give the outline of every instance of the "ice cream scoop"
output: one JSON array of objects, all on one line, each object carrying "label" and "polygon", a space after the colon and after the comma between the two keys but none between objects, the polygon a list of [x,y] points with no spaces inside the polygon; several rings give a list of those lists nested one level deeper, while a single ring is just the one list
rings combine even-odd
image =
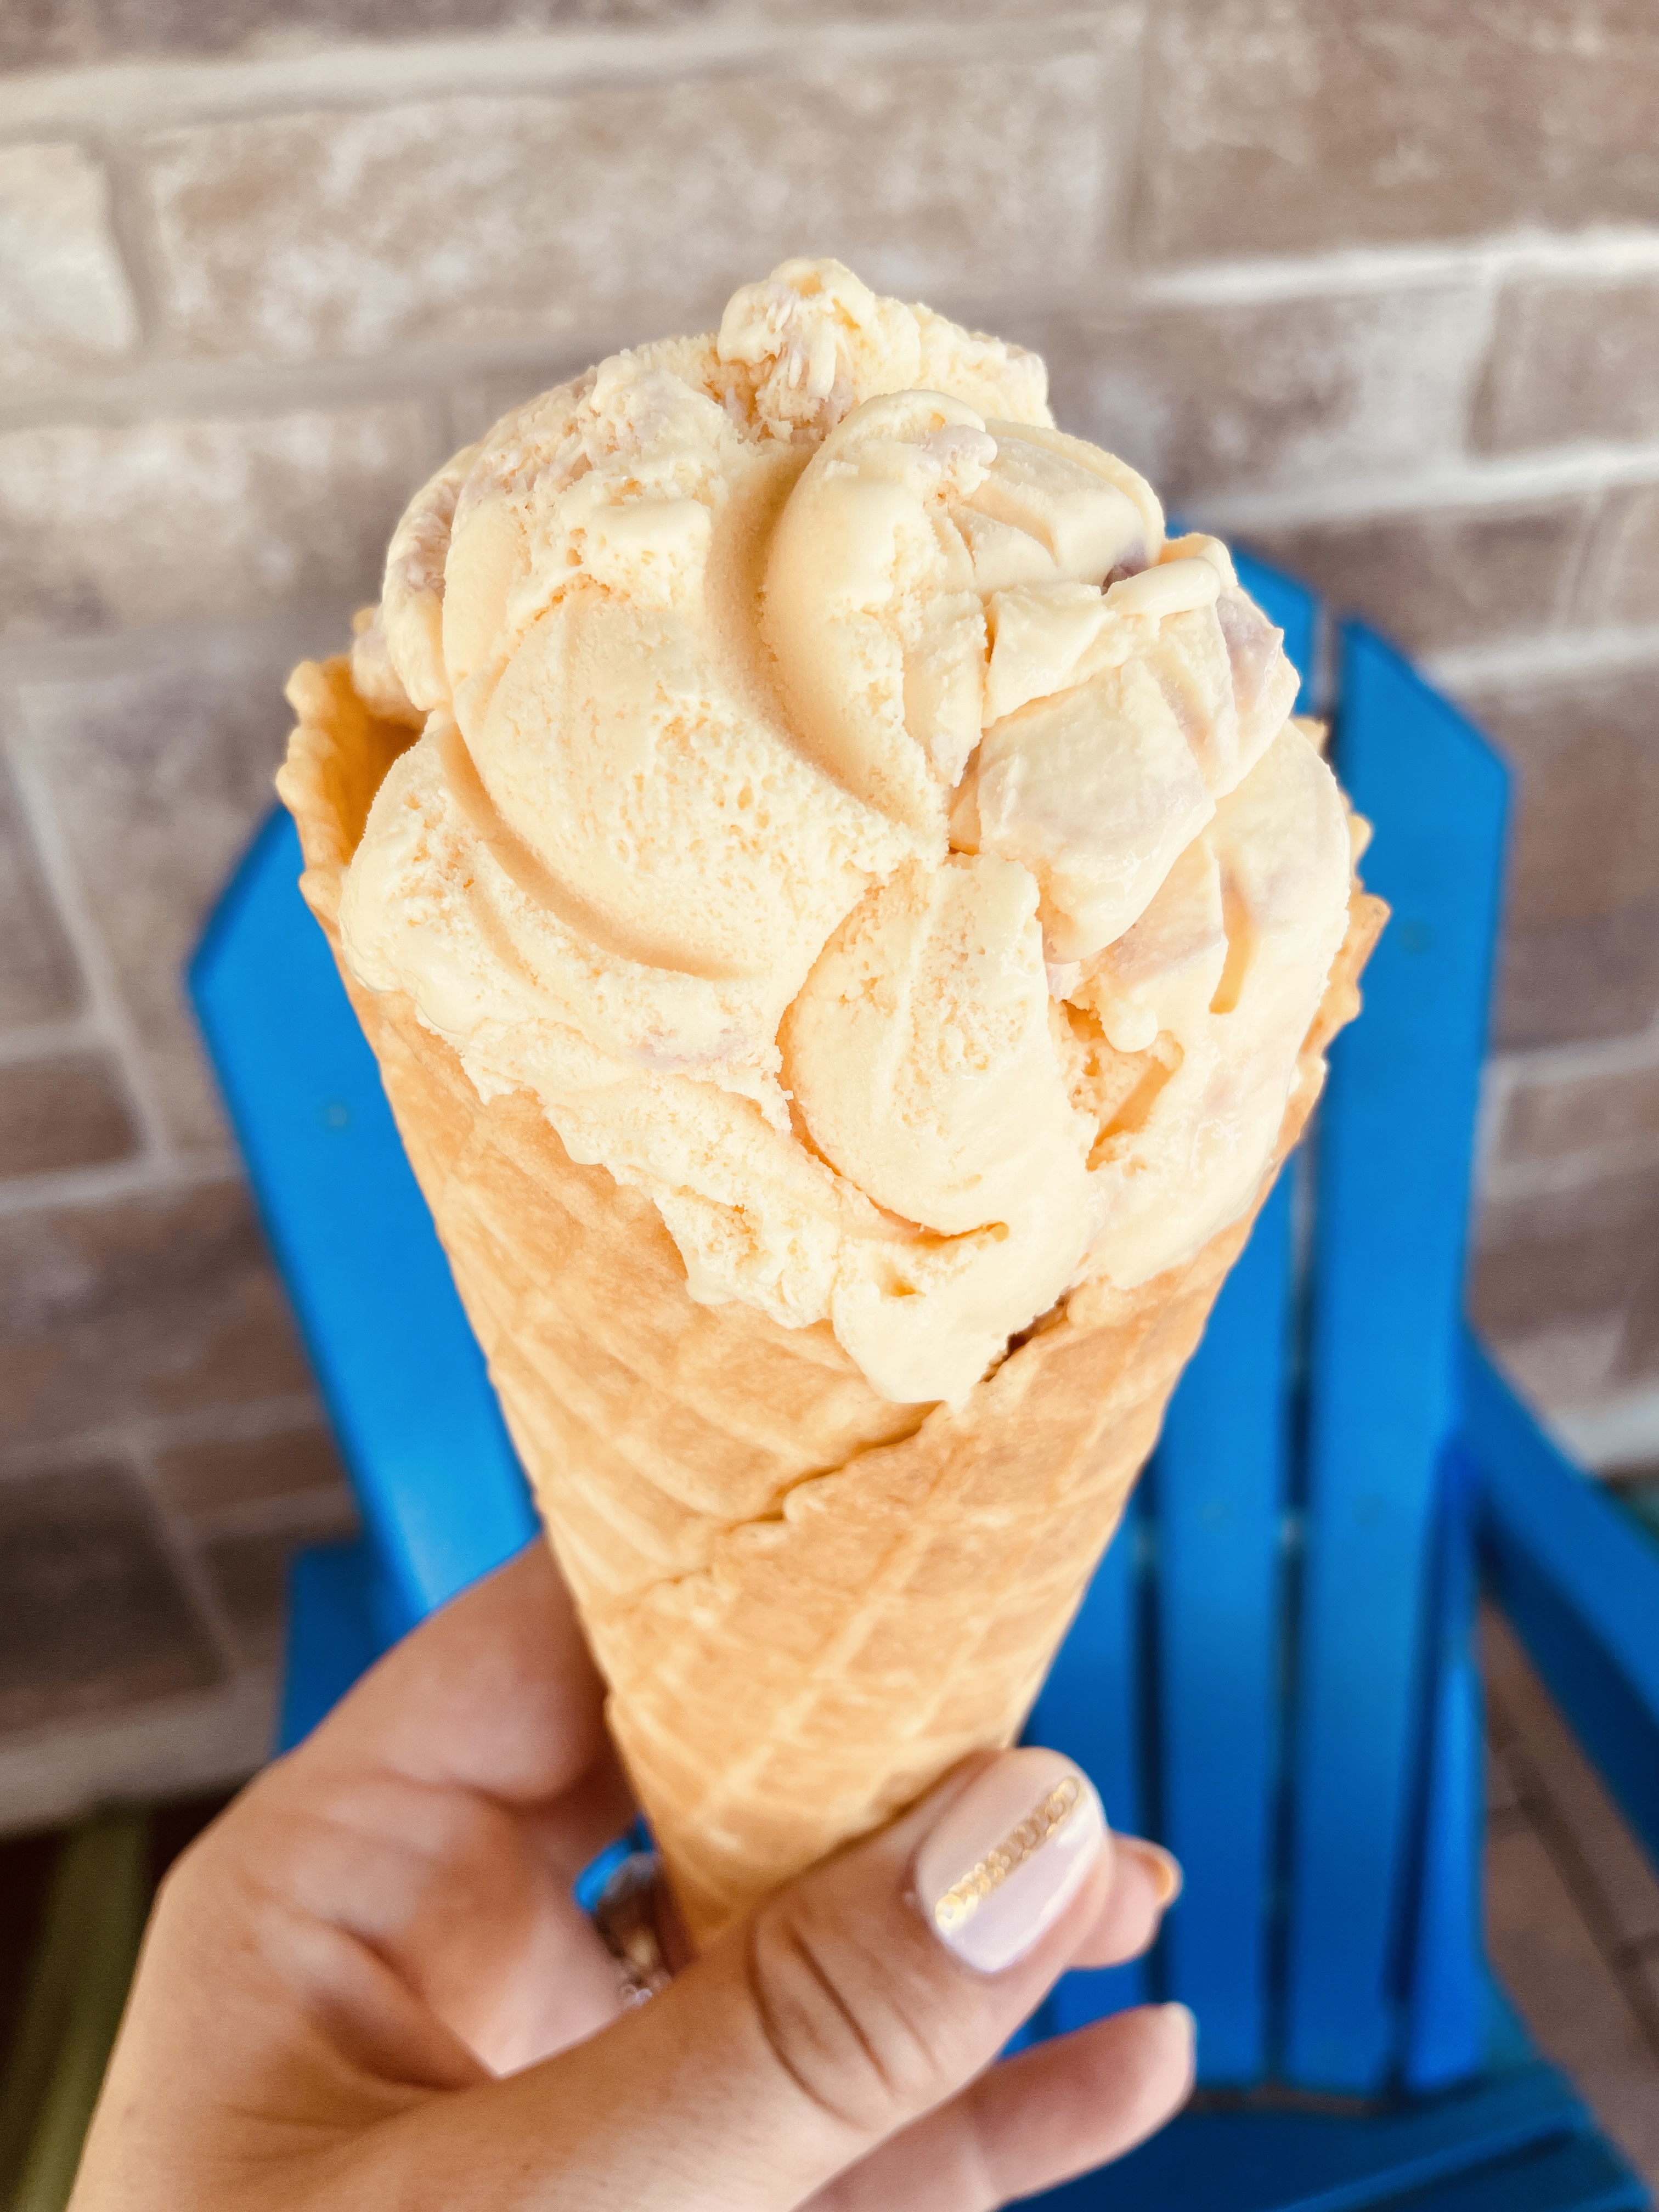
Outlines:
[{"label": "ice cream scoop", "polygon": [[1352,868],[1346,817],[1329,769],[1290,717],[1297,677],[1215,539],[1168,539],[1156,495],[1122,460],[1053,427],[1036,357],[871,291],[835,262],[792,262],[733,296],[717,333],[625,351],[508,416],[418,493],[392,542],[381,602],[353,659],[359,694],[421,732],[378,791],[339,910],[345,958],[364,987],[406,993],[484,1097],[530,1093],[571,1153],[649,1198],[678,1244],[694,1299],[744,1301],[792,1329],[826,1322],[879,1395],[899,1404],[961,1403],[1015,1338],[1081,1281],[1128,1290],[1182,1261],[1249,1207],[1268,1170],[1305,1036],[1344,933]]}]

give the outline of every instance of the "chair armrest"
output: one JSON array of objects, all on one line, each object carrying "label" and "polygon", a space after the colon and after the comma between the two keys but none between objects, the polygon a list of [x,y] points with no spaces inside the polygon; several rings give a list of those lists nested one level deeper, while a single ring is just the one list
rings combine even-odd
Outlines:
[{"label": "chair armrest", "polygon": [[273,1252],[359,1501],[375,1559],[369,1580],[380,1643],[388,1641],[536,1535],[537,1518],[428,1211],[404,1153],[375,1062],[337,974],[333,957],[297,886],[302,859],[292,821],[278,808],[258,832],[216,910],[189,970],[189,988]]},{"label": "chair armrest", "polygon": [[1479,1538],[1490,1587],[1528,1650],[1532,1660],[1651,1858],[1659,1865],[1659,1551],[1550,1439],[1471,1333],[1465,1333],[1461,1440],[1479,1475]]}]

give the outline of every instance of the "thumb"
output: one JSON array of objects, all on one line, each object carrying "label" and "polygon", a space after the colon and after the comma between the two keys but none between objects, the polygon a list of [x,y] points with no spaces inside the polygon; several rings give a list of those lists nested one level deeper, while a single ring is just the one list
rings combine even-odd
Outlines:
[{"label": "thumb", "polygon": [[[712,1948],[663,1993],[589,2042],[522,2075],[451,2101],[475,2106],[481,2126],[465,2176],[472,2192],[489,2173],[489,2203],[526,2209],[627,2206],[634,2212],[786,2212],[894,2134],[947,2100],[984,2069],[1053,1984],[1099,1917],[1110,1888],[1111,1840],[1092,1786],[1056,1753],[1023,1748],[973,1762],[890,1828],[816,1868]],[[432,2107],[408,2117],[417,2129],[442,2118]],[[429,2186],[434,2173],[428,2146],[419,2171]]]}]

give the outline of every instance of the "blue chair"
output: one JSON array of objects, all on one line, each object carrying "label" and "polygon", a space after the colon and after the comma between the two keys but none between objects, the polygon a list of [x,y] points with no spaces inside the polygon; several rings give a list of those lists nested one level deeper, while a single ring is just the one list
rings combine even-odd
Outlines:
[{"label": "blue chair", "polygon": [[[1150,1960],[1062,1981],[1024,2035],[1054,2033],[1151,1995],[1183,1999],[1200,2017],[1200,2096],[1194,2109],[1125,2161],[1042,2198],[1058,2212],[1638,2212],[1650,2201],[1559,2075],[1539,2059],[1487,1977],[1480,1935],[1481,1705],[1470,1633],[1482,1573],[1641,1838],[1659,1860],[1659,1554],[1548,1443],[1462,1322],[1470,1158],[1502,879],[1507,775],[1477,733],[1376,635],[1355,624],[1341,634],[1337,752],[1346,787],[1377,830],[1365,874],[1395,913],[1365,978],[1365,1015],[1338,1040],[1317,1132],[1263,1212],[1173,1402],[1157,1455],[1032,1714],[1030,1735],[1077,1756],[1098,1780],[1114,1822],[1162,1837],[1185,1863],[1188,1889]],[[280,813],[261,830],[203,938],[190,983],[265,1222],[363,1511],[362,1540],[302,1554],[295,1565],[282,1741],[295,1741],[395,1636],[525,1542],[536,1520],[476,1346],[326,945],[297,894],[298,842]],[[1288,579],[1241,563],[1304,668],[1312,662],[1316,603]]]}]

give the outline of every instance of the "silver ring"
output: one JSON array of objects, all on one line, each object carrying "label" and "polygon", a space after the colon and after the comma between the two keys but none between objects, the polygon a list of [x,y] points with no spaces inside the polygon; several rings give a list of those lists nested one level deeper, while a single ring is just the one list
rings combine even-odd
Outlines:
[{"label": "silver ring", "polygon": [[657,1921],[657,1896],[661,1876],[660,1861],[654,1852],[636,1852],[623,1860],[608,1881],[592,1911],[594,1926],[621,1969],[623,2002],[629,2008],[644,2002],[668,1986],[672,1975],[662,1950]]}]

